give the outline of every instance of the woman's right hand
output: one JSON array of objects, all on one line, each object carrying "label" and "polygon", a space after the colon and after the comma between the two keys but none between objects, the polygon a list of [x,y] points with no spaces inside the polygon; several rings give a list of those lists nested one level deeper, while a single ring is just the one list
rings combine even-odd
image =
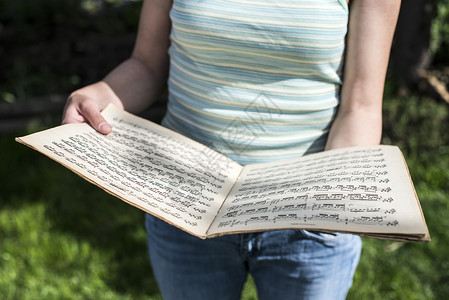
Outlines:
[{"label": "woman's right hand", "polygon": [[94,129],[103,134],[109,134],[112,130],[110,124],[105,120],[101,114],[101,112],[107,105],[111,103],[120,108],[123,109],[123,104],[108,84],[103,81],[101,81],[75,91],[68,97],[64,110],[62,124],[73,123],[81,123],[86,122],[90,124]]}]

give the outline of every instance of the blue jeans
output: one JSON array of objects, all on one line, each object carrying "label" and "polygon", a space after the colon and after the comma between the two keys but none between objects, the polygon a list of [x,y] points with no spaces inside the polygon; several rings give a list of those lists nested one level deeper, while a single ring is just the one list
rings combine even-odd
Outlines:
[{"label": "blue jeans", "polygon": [[254,277],[259,300],[288,299],[306,299],[321,300],[344,299],[352,283],[352,279],[360,256],[361,242],[359,237],[347,234],[329,234],[300,230],[286,230],[244,234],[235,234],[204,240],[198,238],[184,232],[150,215],[146,215],[146,224],[150,259],[154,274],[164,299],[203,300],[240,299],[241,291],[249,273]]}]

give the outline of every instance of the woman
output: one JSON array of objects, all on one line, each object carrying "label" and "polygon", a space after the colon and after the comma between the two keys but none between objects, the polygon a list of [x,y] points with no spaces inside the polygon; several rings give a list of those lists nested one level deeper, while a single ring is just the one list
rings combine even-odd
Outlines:
[{"label": "woman", "polygon": [[[168,77],[169,95],[168,111],[163,121],[163,125],[208,145],[242,164],[290,158],[313,152],[350,146],[373,145],[380,143],[382,95],[391,42],[400,4],[399,0],[353,0],[349,5],[343,0],[268,0],[264,1],[230,0],[144,0],[138,34],[132,56],[116,68],[101,81],[76,91],[69,96],[62,123],[88,122],[101,133],[108,134],[112,129],[99,113],[109,102],[130,112],[139,112],[156,100]],[[249,271],[253,275],[260,299],[344,299],[350,287],[360,253],[361,243],[358,237],[346,234],[326,234],[301,230],[289,230],[225,236],[204,241],[189,235],[147,214],[146,224],[150,257],[154,273],[165,299],[238,299]]]}]

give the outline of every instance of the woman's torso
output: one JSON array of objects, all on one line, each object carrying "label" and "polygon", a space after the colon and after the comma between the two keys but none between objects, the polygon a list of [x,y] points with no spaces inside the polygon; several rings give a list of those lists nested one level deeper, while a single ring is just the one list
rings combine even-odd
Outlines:
[{"label": "woman's torso", "polygon": [[169,101],[167,114],[163,121],[164,125],[213,148],[242,164],[275,160],[300,156],[304,154],[323,150],[330,125],[334,117],[339,100],[343,51],[348,19],[347,6],[344,0],[259,0],[174,0],[171,13],[172,29],[170,54],[171,58],[169,85]]}]

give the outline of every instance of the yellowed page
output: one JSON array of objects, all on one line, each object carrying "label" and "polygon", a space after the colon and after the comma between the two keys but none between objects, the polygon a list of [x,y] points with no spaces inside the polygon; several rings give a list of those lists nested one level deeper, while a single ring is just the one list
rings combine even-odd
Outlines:
[{"label": "yellowed page", "polygon": [[17,139],[19,141],[50,157],[96,185],[126,202],[154,215],[186,231],[203,238],[206,231],[241,170],[241,166],[216,152],[179,134],[153,123],[125,112],[109,105],[102,113],[113,128],[112,133],[106,136],[99,133],[86,124],[72,124],[64,125]]},{"label": "yellowed page", "polygon": [[399,149],[393,146],[377,146],[366,148],[352,148],[329,151],[303,157],[298,159],[246,166],[208,232],[209,236],[225,233],[293,228],[362,233],[376,233],[396,235],[407,234],[428,237],[427,229],[415,191],[402,155]]}]

